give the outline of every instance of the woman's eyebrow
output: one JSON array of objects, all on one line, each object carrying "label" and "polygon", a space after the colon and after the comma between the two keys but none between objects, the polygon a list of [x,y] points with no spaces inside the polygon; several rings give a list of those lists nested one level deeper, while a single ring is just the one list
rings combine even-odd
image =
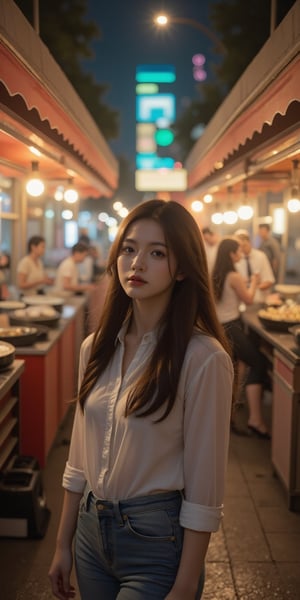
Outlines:
[{"label": "woman's eyebrow", "polygon": [[[151,241],[150,243],[149,241],[147,245],[152,246],[159,246],[157,245],[167,248],[167,244],[163,242],[159,241]],[[126,238],[123,240],[123,244],[124,242],[129,243],[138,243],[136,239],[132,238]]]}]

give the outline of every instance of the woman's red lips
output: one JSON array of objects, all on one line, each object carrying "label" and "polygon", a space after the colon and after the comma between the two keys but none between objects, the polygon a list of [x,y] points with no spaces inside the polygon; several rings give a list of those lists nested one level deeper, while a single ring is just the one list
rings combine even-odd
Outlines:
[{"label": "woman's red lips", "polygon": [[128,281],[140,283],[147,283],[142,278],[135,276],[133,276],[129,278],[128,277]]}]

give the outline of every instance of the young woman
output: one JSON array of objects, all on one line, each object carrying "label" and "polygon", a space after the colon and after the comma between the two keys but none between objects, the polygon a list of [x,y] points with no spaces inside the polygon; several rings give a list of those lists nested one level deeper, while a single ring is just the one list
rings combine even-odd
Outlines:
[{"label": "young woman", "polygon": [[[212,276],[218,316],[232,344],[234,356],[236,363],[241,362],[249,367],[245,383],[245,388],[249,411],[248,427],[252,433],[262,438],[270,439],[262,412],[262,398],[264,385],[266,378],[266,361],[264,357],[244,331],[243,325],[240,315],[239,307],[242,302],[248,305],[252,305],[260,277],[256,274],[252,274],[249,287],[247,287],[242,275],[235,270],[235,264],[241,259],[241,250],[239,240],[231,238],[224,238],[219,245]],[[238,433],[233,419],[232,424],[233,430]]]},{"label": "young woman", "polygon": [[216,316],[201,235],[194,219],[180,204],[156,199],[144,203],[133,209],[121,224],[108,260],[109,288],[99,326],[82,344],[80,359],[80,388],[68,460],[63,479],[65,494],[55,553],[49,574],[54,595],[62,600],[75,595],[69,579],[72,566],[72,542],[75,531],[75,558],[77,579],[82,600],[100,599],[107,600],[194,600],[201,597],[205,557],[211,532],[218,529],[222,514],[232,395],[233,369],[226,340]]}]

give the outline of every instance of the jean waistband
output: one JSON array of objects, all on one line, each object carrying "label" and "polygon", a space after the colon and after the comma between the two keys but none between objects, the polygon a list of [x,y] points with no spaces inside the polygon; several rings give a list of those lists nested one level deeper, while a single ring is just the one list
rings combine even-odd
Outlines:
[{"label": "jean waistband", "polygon": [[135,497],[123,500],[103,500],[95,496],[92,491],[87,489],[84,494],[84,500],[85,508],[87,511],[94,508],[98,514],[117,516],[136,514],[143,511],[146,505],[147,509],[154,510],[156,506],[162,503],[166,509],[168,505],[174,506],[174,503],[180,505],[183,496],[181,491],[176,491],[164,492]]}]

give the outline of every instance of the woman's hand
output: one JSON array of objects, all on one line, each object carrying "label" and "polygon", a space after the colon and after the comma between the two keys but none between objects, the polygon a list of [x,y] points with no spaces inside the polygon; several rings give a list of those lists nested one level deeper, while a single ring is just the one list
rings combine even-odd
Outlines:
[{"label": "woman's hand", "polygon": [[50,276],[46,275],[43,281],[44,284],[47,285],[53,285],[54,281],[54,278],[52,277],[48,277]]},{"label": "woman's hand", "polygon": [[70,576],[73,563],[72,550],[60,550],[56,550],[48,575],[51,583],[53,595],[61,600],[66,600],[75,596],[75,588],[70,583]]},{"label": "woman's hand", "polygon": [[260,277],[259,273],[253,273],[251,276],[251,283],[255,284],[257,286],[260,282]]}]

